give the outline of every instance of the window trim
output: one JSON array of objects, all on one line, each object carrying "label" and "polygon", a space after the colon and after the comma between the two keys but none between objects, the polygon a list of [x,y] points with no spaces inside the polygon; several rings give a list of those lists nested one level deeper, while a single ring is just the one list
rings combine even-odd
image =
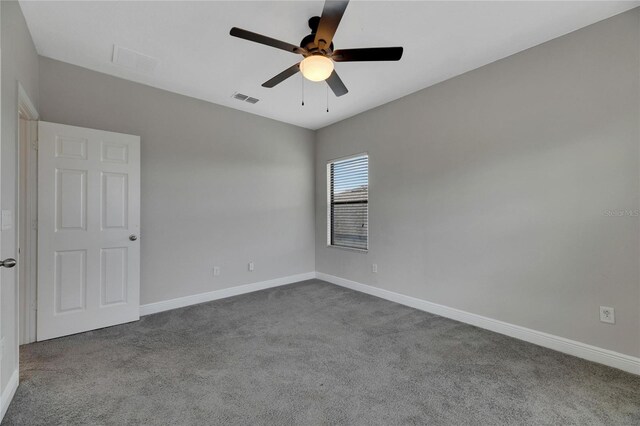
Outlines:
[{"label": "window trim", "polygon": [[[370,198],[370,182],[369,175],[370,158],[369,153],[367,151],[331,159],[326,161],[325,169],[326,177],[326,193],[327,211],[326,220],[327,224],[326,229],[327,230],[326,247],[360,253],[368,253],[370,246],[370,234],[369,230],[370,218],[370,212],[369,208]],[[365,249],[335,245],[331,244],[331,179],[330,166],[333,163],[364,156],[367,156],[367,187],[368,191],[367,198],[367,248]]]}]

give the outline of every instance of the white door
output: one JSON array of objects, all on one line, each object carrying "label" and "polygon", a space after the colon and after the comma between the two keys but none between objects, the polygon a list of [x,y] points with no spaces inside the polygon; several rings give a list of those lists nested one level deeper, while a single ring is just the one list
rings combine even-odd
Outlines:
[{"label": "white door", "polygon": [[140,138],[135,136],[44,122],[40,122],[38,140],[38,217],[37,340],[39,341],[127,322],[139,319],[139,272],[140,254],[138,237],[140,225]]}]

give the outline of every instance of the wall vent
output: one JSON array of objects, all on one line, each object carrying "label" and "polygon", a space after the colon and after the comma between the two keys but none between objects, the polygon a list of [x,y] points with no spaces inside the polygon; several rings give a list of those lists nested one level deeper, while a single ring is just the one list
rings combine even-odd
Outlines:
[{"label": "wall vent", "polygon": [[242,101],[245,101],[248,97],[248,96],[237,92],[235,93],[234,93],[232,97],[235,99]]},{"label": "wall vent", "polygon": [[114,64],[131,69],[139,73],[150,74],[155,70],[158,61],[154,58],[129,49],[114,45],[112,61]]},{"label": "wall vent", "polygon": [[252,97],[249,96],[241,93],[235,92],[232,96],[232,98],[242,101],[247,102],[252,104],[256,104],[259,100],[259,99]]}]

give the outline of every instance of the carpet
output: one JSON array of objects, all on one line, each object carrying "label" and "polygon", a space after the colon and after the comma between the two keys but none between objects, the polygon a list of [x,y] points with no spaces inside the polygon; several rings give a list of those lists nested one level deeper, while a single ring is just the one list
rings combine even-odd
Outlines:
[{"label": "carpet", "polygon": [[317,280],[312,280],[152,315],[135,322],[21,347],[21,382],[2,425],[354,425],[586,425],[597,424],[640,425],[640,377],[494,333]]}]

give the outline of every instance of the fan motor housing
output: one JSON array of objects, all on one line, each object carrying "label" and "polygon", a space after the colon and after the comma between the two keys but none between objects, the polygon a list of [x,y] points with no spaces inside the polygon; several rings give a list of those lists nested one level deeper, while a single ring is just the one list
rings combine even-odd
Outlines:
[{"label": "fan motor housing", "polygon": [[300,47],[305,49],[312,54],[325,54],[327,55],[332,53],[334,49],[333,41],[330,45],[328,49],[321,51],[315,43],[315,39],[317,30],[320,20],[320,16],[315,16],[308,19],[308,24],[311,30],[311,34],[304,37],[300,43]]}]

